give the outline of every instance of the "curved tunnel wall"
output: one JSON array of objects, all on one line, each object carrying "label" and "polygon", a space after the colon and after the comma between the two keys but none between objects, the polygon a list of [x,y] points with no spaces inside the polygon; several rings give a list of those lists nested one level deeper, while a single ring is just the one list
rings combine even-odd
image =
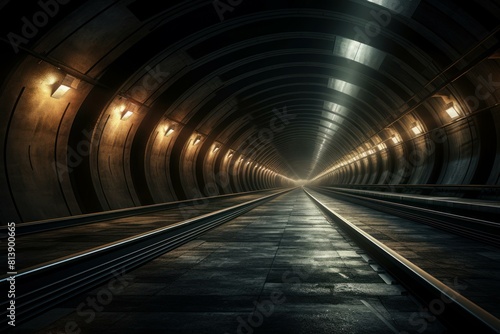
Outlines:
[{"label": "curved tunnel wall", "polygon": [[[211,1],[177,2],[153,13],[150,2],[89,1],[83,4],[52,1],[59,8],[31,37],[13,45],[10,33],[23,34],[22,18],[44,10],[36,1],[19,10],[10,2],[1,11],[11,17],[0,47],[6,59],[1,68],[3,80],[0,91],[2,152],[1,177],[1,214],[4,220],[30,221],[221,194],[294,186],[294,180],[313,179],[312,184],[500,184],[500,125],[499,106],[500,66],[498,55],[498,8],[493,2],[476,6],[473,12],[449,2],[420,2],[412,18],[393,12],[391,25],[383,28],[377,38],[362,39],[354,28],[373,23],[373,11],[387,10],[369,2],[294,4],[277,2],[272,4],[242,3],[227,20],[221,20]],[[331,51],[348,40],[363,42],[384,56],[364,64]],[[51,96],[67,74],[75,77],[74,87],[59,99]],[[444,112],[448,102],[453,102],[459,116],[453,119]],[[429,31],[429,20],[442,23]],[[129,119],[121,119],[126,111],[134,112]],[[459,12],[464,22],[451,18]],[[422,133],[413,133],[414,121]],[[172,127],[175,131],[166,136],[165,132]]]},{"label": "curved tunnel wall", "polygon": [[411,124],[402,121],[394,124],[395,132],[402,137],[399,143],[386,142],[389,147],[380,149],[376,147],[378,141],[372,142],[360,152],[370,152],[369,156],[364,157],[361,153],[354,155],[354,161],[338,168],[321,178],[321,184],[477,184],[499,185],[500,180],[499,167],[500,151],[498,134],[499,129],[499,91],[493,87],[500,84],[493,81],[493,77],[499,74],[498,59],[485,59],[482,63],[456,81],[449,89],[453,91],[463,116],[453,120],[443,111],[443,106],[439,104],[421,107],[414,112],[413,119],[419,119],[419,123],[424,125],[423,133],[416,136],[411,129]]}]

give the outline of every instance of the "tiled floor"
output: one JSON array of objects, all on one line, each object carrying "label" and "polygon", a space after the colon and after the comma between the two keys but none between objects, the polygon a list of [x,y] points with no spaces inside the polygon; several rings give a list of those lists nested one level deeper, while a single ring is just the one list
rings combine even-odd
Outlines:
[{"label": "tiled floor", "polygon": [[17,328],[17,332],[42,333],[105,333],[311,333],[319,334],[348,333],[441,333],[444,328],[437,322],[426,322],[419,318],[419,305],[398,285],[387,284],[361,256],[362,252],[329,223],[305,194],[299,189],[271,201],[229,222],[127,274],[118,279],[64,303],[58,308]]}]

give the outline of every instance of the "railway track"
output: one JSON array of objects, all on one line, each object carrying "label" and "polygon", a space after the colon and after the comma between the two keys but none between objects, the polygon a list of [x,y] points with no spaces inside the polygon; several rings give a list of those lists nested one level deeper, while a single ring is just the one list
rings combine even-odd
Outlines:
[{"label": "railway track", "polygon": [[[450,287],[440,281],[367,233],[346,219],[324,204],[310,192],[304,189],[306,193],[333,223],[338,225],[353,239],[380,265],[424,305],[431,305],[436,302],[443,306],[437,316],[442,323],[454,333],[470,332],[465,329],[472,329],[478,333],[500,333],[500,320]],[[403,206],[398,206],[398,213],[403,210]],[[408,217],[414,217],[413,213]]]},{"label": "railway track", "polygon": [[[33,318],[54,307],[62,302],[115,277],[117,272],[127,272],[193,239],[211,229],[229,221],[263,203],[291,191],[287,189],[244,202],[239,204],[172,224],[94,248],[51,261],[20,270],[14,276],[5,276],[0,279],[0,291],[9,291],[10,277],[14,277],[16,289],[15,295],[15,309],[16,323],[20,324]],[[11,328],[8,324],[8,313],[9,301],[5,300],[1,302],[1,316],[0,329],[5,330]]]},{"label": "railway track", "polygon": [[[20,236],[60,229],[96,223],[122,218],[131,217],[143,214],[149,214],[169,210],[181,209],[184,207],[192,208],[202,203],[205,208],[209,204],[216,203],[221,200],[236,200],[240,197],[268,193],[269,190],[254,191],[207,197],[171,202],[143,206],[130,208],[119,209],[87,214],[77,215],[69,217],[56,218],[29,222],[20,223],[16,224],[16,236]],[[0,239],[7,237],[7,226],[0,226]]]},{"label": "railway track", "polygon": [[[128,272],[224,223],[228,222],[258,206],[290,191],[290,189],[270,194],[235,205],[132,236],[91,249],[21,270],[15,275],[16,287],[16,318],[21,324],[53,308],[62,302],[100,285],[114,278],[118,272],[123,273]],[[437,300],[445,302],[445,307],[437,318],[453,332],[459,332],[465,328],[474,328],[477,333],[499,333],[500,321],[482,308],[406,259],[329,208],[305,188],[306,194],[333,224],[337,225],[349,235],[361,248],[424,305],[429,305]],[[2,330],[8,329],[7,302],[2,302]],[[1,290],[7,291],[8,285],[7,277],[3,277],[0,281]]]},{"label": "railway track", "polygon": [[314,190],[320,193],[363,206],[400,217],[405,218],[466,237],[472,239],[500,248],[500,223],[484,219],[476,218],[470,215],[468,216],[445,212],[420,206],[398,203],[391,201],[378,198],[373,198],[359,194],[348,193],[340,190],[323,187],[315,187]]}]

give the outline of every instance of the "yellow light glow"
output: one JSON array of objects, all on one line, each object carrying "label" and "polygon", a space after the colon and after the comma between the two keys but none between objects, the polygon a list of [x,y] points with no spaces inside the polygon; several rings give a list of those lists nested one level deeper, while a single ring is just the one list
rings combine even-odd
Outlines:
[{"label": "yellow light glow", "polygon": [[394,133],[391,137],[392,140],[394,144],[395,144],[399,143],[399,139],[398,138]]},{"label": "yellow light glow", "polygon": [[198,144],[201,140],[201,136],[199,134],[195,139],[193,143],[193,146]]},{"label": "yellow light glow", "polygon": [[420,126],[415,122],[412,123],[412,128],[411,128],[415,135],[418,135],[422,133],[422,130]]},{"label": "yellow light glow", "polygon": [[51,96],[52,97],[58,99],[64,96],[70,89],[70,87],[65,85],[63,85],[61,84],[54,92]]},{"label": "yellow light glow", "polygon": [[167,128],[165,132],[165,136],[167,137],[172,134],[175,130],[173,127],[168,127],[170,128]]},{"label": "yellow light glow", "polygon": [[71,88],[75,89],[77,88],[80,81],[80,80],[70,75],[66,75],[59,86],[56,89],[52,94],[51,97],[58,99],[64,96]]},{"label": "yellow light glow", "polygon": [[133,112],[129,110],[128,110],[124,112],[121,117],[121,120],[126,120],[130,118],[133,114]]},{"label": "yellow light glow", "polygon": [[450,117],[450,118],[454,119],[460,116],[460,115],[453,105],[452,103],[451,105],[447,107],[446,112]]}]

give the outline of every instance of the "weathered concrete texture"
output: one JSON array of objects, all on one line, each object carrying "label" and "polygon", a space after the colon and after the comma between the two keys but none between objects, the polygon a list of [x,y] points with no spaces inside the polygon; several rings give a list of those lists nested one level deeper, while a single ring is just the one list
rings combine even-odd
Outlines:
[{"label": "weathered concrete texture", "polygon": [[[57,309],[18,328],[19,332],[44,333],[64,331],[65,326],[81,329],[83,333],[313,333],[389,333],[403,331],[416,334],[425,324],[425,333],[441,333],[443,329],[439,323],[414,322],[419,307],[400,285],[388,285],[361,256],[362,252],[329,223],[300,189],[267,203],[232,221],[207,233],[200,238],[178,248],[131,272],[122,279],[124,287],[105,296],[109,287],[105,285],[64,303]],[[94,312],[88,304],[87,297],[96,298],[99,310]],[[107,305],[99,304],[99,296]]]}]

